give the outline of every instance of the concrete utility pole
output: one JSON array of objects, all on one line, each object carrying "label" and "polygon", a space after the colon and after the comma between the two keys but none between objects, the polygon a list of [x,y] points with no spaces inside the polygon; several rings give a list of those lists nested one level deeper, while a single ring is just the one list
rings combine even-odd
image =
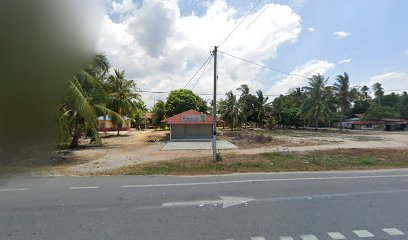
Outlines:
[{"label": "concrete utility pole", "polygon": [[217,121],[216,100],[217,102],[216,96],[217,78],[218,78],[217,73],[217,46],[215,46],[214,49],[213,53],[214,61],[214,83],[213,102],[213,160],[216,161],[217,161],[217,157],[216,138],[216,133]]}]

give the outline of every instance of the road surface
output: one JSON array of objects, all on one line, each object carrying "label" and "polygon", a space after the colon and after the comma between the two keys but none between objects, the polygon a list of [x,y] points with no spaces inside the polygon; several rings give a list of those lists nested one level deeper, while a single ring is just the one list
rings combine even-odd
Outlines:
[{"label": "road surface", "polygon": [[408,239],[408,170],[391,170],[387,171],[256,174],[248,174],[221,176],[181,177],[120,176],[116,177],[17,177],[0,179],[0,239],[88,239],[144,239],[153,240],[158,239],[193,240],[197,239],[220,240],[230,239],[239,240],[306,240],[381,239],[404,240]]}]

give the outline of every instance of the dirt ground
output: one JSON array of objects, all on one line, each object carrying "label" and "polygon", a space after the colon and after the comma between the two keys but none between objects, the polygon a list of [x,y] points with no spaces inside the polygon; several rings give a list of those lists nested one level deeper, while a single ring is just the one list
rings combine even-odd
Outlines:
[{"label": "dirt ground", "polygon": [[[228,140],[240,147],[240,149],[228,150],[223,150],[221,154],[231,154],[248,155],[264,153],[280,152],[304,152],[318,150],[347,149],[365,148],[366,149],[396,149],[400,148],[404,149],[408,149],[408,132],[383,132],[361,131],[347,131],[340,133],[337,131],[324,131],[288,130],[277,131],[259,130],[244,130],[240,131],[223,131],[219,138]],[[118,137],[113,133],[103,136],[104,147],[91,147],[71,152],[73,158],[78,159],[78,164],[65,169],[63,174],[72,175],[84,175],[107,171],[130,165],[185,158],[210,157],[213,152],[206,150],[196,150],[162,151],[161,150],[165,143],[163,140],[168,132],[164,131],[158,131],[150,130],[146,131],[132,131],[125,133]]]}]

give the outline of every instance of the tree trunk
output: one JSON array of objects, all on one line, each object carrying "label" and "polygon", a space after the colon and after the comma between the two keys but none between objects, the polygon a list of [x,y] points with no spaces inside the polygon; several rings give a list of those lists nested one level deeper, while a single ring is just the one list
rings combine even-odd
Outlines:
[{"label": "tree trunk", "polygon": [[315,121],[315,131],[319,130],[318,129],[319,120],[317,118]]},{"label": "tree trunk", "polygon": [[75,124],[75,129],[74,129],[70,145],[70,148],[73,149],[77,148],[79,144],[79,139],[81,135],[81,133],[78,127],[78,124]]},{"label": "tree trunk", "polygon": [[117,126],[117,136],[120,136],[120,131],[122,127],[122,123],[118,123]]},{"label": "tree trunk", "polygon": [[340,121],[339,130],[342,131],[343,129],[343,109],[341,112]]}]

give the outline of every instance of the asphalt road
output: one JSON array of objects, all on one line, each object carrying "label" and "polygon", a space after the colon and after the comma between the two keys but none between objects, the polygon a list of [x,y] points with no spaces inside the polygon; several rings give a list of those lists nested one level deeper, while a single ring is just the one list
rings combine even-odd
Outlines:
[{"label": "asphalt road", "polygon": [[292,240],[386,239],[401,240],[408,240],[408,170],[392,171],[303,173],[254,174],[202,177],[159,177],[137,176],[103,177],[26,177],[0,178],[0,239],[132,239],[170,239],[181,240],[208,239],[261,240],[265,239]]}]

